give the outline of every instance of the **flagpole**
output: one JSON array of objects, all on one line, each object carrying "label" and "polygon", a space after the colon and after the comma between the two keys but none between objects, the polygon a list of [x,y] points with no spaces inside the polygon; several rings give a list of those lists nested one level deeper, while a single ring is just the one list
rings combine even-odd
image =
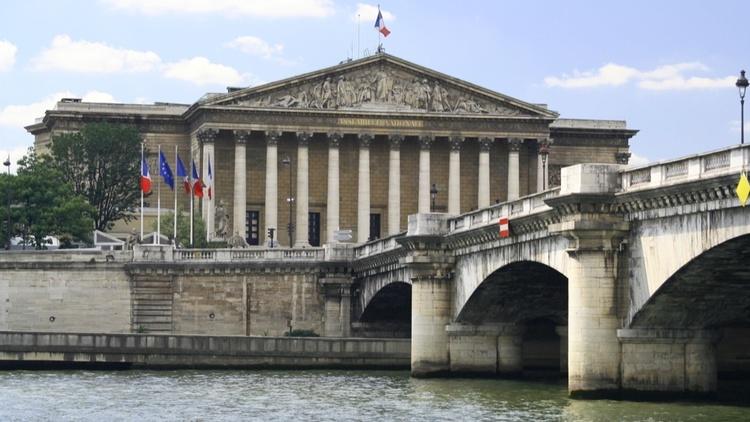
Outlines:
[{"label": "flagpole", "polygon": [[[140,206],[140,240],[142,240],[144,235],[144,192],[142,187],[141,189]],[[141,146],[142,146],[141,153],[141,165],[140,178],[144,177],[143,176],[143,166],[144,158],[145,142],[142,141]]]},{"label": "flagpole", "polygon": [[157,176],[157,235],[154,240],[154,244],[160,244],[160,222],[161,210],[160,206],[161,204],[160,185],[161,187],[160,179],[162,175],[161,168],[161,145],[158,146],[159,156],[158,164],[159,170],[159,176]]},{"label": "flagpole", "polygon": [[[177,193],[178,191],[177,186],[175,183],[174,194],[174,199],[173,232],[173,236],[174,246],[176,247],[178,243],[177,238],[177,220],[178,206]],[[177,166],[178,148],[175,144],[175,166]]]},{"label": "flagpole", "polygon": [[193,198],[194,194],[193,190],[192,171],[193,162],[192,161],[192,153],[191,155],[190,170],[188,170],[189,178],[190,182],[189,187],[190,185],[190,193],[189,191],[190,199],[190,247],[193,248],[194,235],[193,230],[193,223],[194,211]]}]

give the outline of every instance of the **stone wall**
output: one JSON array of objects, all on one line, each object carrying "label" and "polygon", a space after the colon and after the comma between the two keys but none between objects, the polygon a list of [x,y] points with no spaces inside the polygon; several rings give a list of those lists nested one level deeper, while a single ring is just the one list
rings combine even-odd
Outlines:
[{"label": "stone wall", "polygon": [[96,263],[70,263],[66,265],[48,265],[42,264],[30,265],[25,268],[5,268],[0,271],[0,330],[70,332],[68,331],[121,333],[130,332],[131,324],[130,302],[131,298],[128,277],[121,265]]}]

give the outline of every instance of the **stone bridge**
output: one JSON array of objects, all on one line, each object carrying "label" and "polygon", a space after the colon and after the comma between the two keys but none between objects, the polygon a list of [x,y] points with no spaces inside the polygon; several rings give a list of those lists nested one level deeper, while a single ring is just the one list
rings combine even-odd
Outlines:
[{"label": "stone bridge", "polygon": [[[411,215],[407,232],[360,245],[334,244],[319,248],[185,250],[143,245],[132,251],[92,251],[6,252],[0,254],[0,330],[12,332],[147,333],[174,335],[279,336],[292,329],[312,331],[330,337],[411,337],[411,371],[416,377],[451,373],[508,376],[540,371],[567,374],[571,394],[619,394],[634,391],[662,394],[712,394],[725,374],[750,376],[750,211],[741,206],[734,190],[741,172],[750,165],[750,148],[739,146],[632,169],[606,164],[582,164],[562,169],[561,187],[458,216],[436,213]],[[509,218],[510,236],[500,238],[498,219]]]},{"label": "stone bridge", "polygon": [[[380,331],[390,328],[402,333],[412,331],[412,374],[422,376],[453,372],[512,376],[531,369],[559,369],[568,374],[570,392],[582,395],[635,390],[656,393],[710,394],[717,389],[717,372],[737,374],[750,372],[750,211],[741,206],[735,192],[740,173],[749,165],[750,150],[740,146],[633,169],[601,164],[582,164],[563,169],[561,187],[459,216],[426,213],[410,216],[407,232],[357,247],[353,251],[354,290],[353,325]],[[503,216],[509,219],[510,237],[500,238],[497,221]]]}]

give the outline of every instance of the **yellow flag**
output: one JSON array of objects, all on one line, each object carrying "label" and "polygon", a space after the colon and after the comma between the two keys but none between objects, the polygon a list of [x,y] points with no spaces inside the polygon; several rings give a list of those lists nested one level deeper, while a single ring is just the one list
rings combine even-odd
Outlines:
[{"label": "yellow flag", "polygon": [[744,207],[746,204],[750,195],[750,183],[744,171],[743,171],[740,176],[738,184],[736,188],[736,193],[740,201],[740,204]]}]

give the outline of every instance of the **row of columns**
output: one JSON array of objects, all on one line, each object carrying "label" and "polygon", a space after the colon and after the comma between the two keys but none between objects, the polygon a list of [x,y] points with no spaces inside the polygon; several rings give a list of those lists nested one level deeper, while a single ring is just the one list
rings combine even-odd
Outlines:
[{"label": "row of columns", "polygon": [[[297,138],[297,171],[296,184],[295,247],[308,246],[309,177],[309,142],[312,134],[299,131]],[[370,146],[374,136],[370,134],[359,134],[358,139],[359,160],[358,164],[357,242],[366,242],[369,236],[370,220]],[[250,137],[250,131],[234,130],[235,161],[234,166],[233,234],[245,235],[246,194],[247,186],[246,145]],[[340,213],[340,177],[339,146],[343,136],[340,132],[328,135],[327,219],[327,242],[334,242],[334,232],[339,229]],[[387,236],[401,232],[400,148],[405,136],[389,135],[388,188],[388,211]],[[430,151],[435,138],[431,136],[419,137],[418,201],[418,213],[431,213],[430,181]],[[460,154],[464,138],[456,136],[450,138],[448,197],[448,214],[460,214],[461,181]],[[495,138],[479,138],[480,147],[478,169],[478,208],[490,206],[490,148]],[[267,165],[265,189],[265,228],[278,228],[278,165]],[[511,138],[509,142],[507,200],[513,200],[519,197],[520,176],[519,153],[523,140]],[[203,146],[204,174],[209,156],[214,157],[214,143],[217,132],[214,128],[200,131],[198,137]],[[266,163],[278,163],[278,141],[282,132],[268,131],[266,135]],[[542,139],[538,141],[540,148],[537,190],[545,190],[546,159],[548,140]],[[213,201],[204,200],[204,213],[210,220],[214,210]]]}]

